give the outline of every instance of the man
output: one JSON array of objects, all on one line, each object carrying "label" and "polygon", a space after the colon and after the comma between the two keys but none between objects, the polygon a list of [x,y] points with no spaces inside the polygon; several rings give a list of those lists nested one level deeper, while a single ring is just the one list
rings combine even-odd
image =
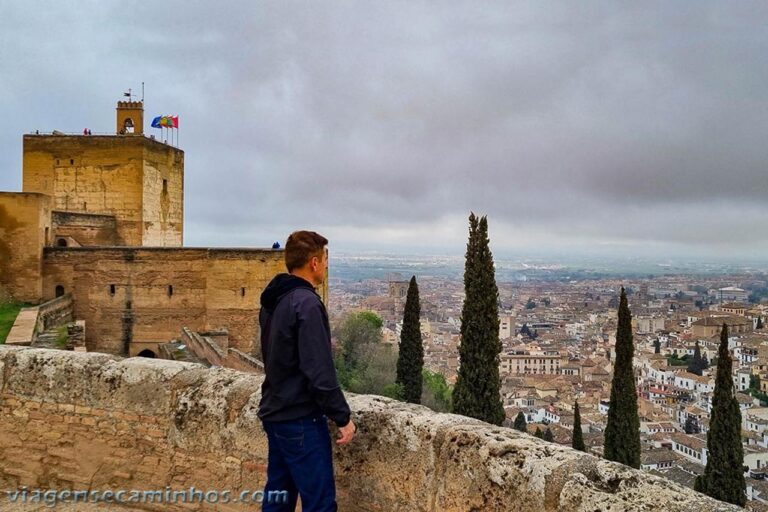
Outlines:
[{"label": "man", "polygon": [[[348,444],[357,429],[350,418],[350,410],[338,382],[333,362],[327,312],[314,288],[324,282],[328,264],[327,239],[314,232],[298,230],[289,236],[285,246],[285,263],[289,273],[276,276],[262,293],[260,319],[262,352],[266,376],[262,386],[262,396],[259,412],[268,440],[268,465],[263,510],[273,512],[294,511],[298,494],[301,498],[303,512],[337,511],[333,472],[331,442],[327,417],[339,427],[338,445]],[[288,491],[288,503],[266,503],[270,491]]]}]

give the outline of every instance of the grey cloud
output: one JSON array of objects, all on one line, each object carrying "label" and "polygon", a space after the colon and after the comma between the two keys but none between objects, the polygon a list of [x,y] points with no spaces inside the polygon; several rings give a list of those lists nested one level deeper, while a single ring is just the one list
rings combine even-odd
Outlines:
[{"label": "grey cloud", "polygon": [[0,140],[0,189],[18,188],[20,134],[35,128],[112,131],[112,105],[124,88],[147,81],[147,116],[170,112],[181,114],[181,144],[187,155],[187,240],[218,245],[239,244],[316,221],[353,246],[360,238],[356,228],[384,235],[392,227],[433,244],[464,237],[464,220],[449,235],[429,236],[449,219],[463,219],[469,209],[487,212],[511,248],[523,237],[591,244],[607,241],[688,245],[694,250],[720,250],[710,234],[714,228],[743,253],[768,243],[763,226],[768,214],[766,173],[768,120],[768,8],[762,3],[636,3],[609,2],[546,3],[530,2],[229,2],[216,9],[205,3],[174,2],[131,8],[122,3],[22,3],[0,6],[0,91],[4,96]]}]

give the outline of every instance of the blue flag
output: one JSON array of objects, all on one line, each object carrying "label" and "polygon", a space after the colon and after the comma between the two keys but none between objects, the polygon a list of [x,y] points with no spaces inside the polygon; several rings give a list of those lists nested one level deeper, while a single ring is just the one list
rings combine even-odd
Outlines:
[{"label": "blue flag", "polygon": [[160,124],[162,117],[163,116],[158,116],[154,118],[151,124],[151,127],[156,128],[162,128],[162,125]]}]

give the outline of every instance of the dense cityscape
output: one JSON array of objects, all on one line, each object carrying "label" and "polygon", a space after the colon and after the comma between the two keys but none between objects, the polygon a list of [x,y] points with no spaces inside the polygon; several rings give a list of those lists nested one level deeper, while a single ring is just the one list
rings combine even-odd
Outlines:
[{"label": "dense cityscape", "polygon": [[[681,272],[664,263],[654,273],[607,271],[594,275],[553,263],[535,265],[521,263],[497,272],[499,295],[499,335],[503,349],[498,362],[506,426],[511,426],[520,413],[524,415],[529,433],[549,431],[557,444],[572,444],[575,401],[579,402],[581,428],[588,452],[602,456],[615,353],[619,289],[625,287],[632,316],[635,373],[641,440],[641,468],[692,488],[696,477],[705,471],[718,346],[722,324],[729,325],[728,345],[734,360],[732,377],[742,417],[742,434],[748,498],[754,510],[768,503],[768,482],[764,481],[768,454],[768,330],[762,329],[768,313],[765,299],[768,275],[758,268],[712,266],[704,272]],[[460,326],[464,291],[460,258],[339,257],[332,261],[329,309],[333,325],[340,325],[351,313],[373,311],[383,320],[382,343],[398,347],[408,280],[415,274],[419,284],[425,369],[443,375],[449,384],[455,384],[459,365]]]}]

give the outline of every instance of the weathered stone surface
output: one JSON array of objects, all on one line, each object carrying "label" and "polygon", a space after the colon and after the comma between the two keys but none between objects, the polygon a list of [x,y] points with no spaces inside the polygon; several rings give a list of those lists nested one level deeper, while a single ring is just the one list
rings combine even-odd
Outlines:
[{"label": "weathered stone surface", "polygon": [[50,236],[50,221],[51,199],[43,194],[0,192],[0,281],[5,291],[17,300],[32,303],[38,303],[42,296],[42,280],[41,273],[42,249],[46,242],[46,235]]},{"label": "weathered stone surface", "polygon": [[283,252],[263,249],[138,248],[116,248],[94,247],[67,248],[49,247],[44,250],[43,273],[43,292],[48,297],[54,297],[56,286],[61,286],[74,297],[74,318],[86,320],[86,345],[89,350],[125,355],[126,344],[146,342],[166,342],[180,336],[185,326],[195,332],[226,327],[231,333],[229,346],[250,354],[258,335],[259,294],[276,274],[285,271]]},{"label": "weathered stone surface", "polygon": [[[143,359],[119,360],[110,355],[0,346],[0,405],[5,413],[0,416],[0,488],[31,487],[113,489],[184,489],[190,486],[206,490],[254,491],[264,487],[268,446],[257,413],[262,377],[222,368],[210,370],[197,364]],[[519,433],[461,416],[434,413],[425,408],[380,397],[360,395],[349,397],[359,431],[352,444],[342,447],[334,446],[340,511],[584,511],[717,511],[738,510],[663,479]],[[227,510],[252,510],[254,505],[230,505]],[[162,510],[181,510],[164,504]]]},{"label": "weathered stone surface", "polygon": [[555,511],[628,511],[632,510],[687,511],[737,510],[666,480],[526,435],[511,429],[497,427],[460,416],[434,413],[423,407],[399,403],[385,398],[359,395],[350,397],[350,403],[357,416],[359,435],[349,447],[335,449],[337,478],[342,494],[355,503],[366,503],[359,510],[400,510],[435,511],[496,510],[513,511],[548,510]]}]

